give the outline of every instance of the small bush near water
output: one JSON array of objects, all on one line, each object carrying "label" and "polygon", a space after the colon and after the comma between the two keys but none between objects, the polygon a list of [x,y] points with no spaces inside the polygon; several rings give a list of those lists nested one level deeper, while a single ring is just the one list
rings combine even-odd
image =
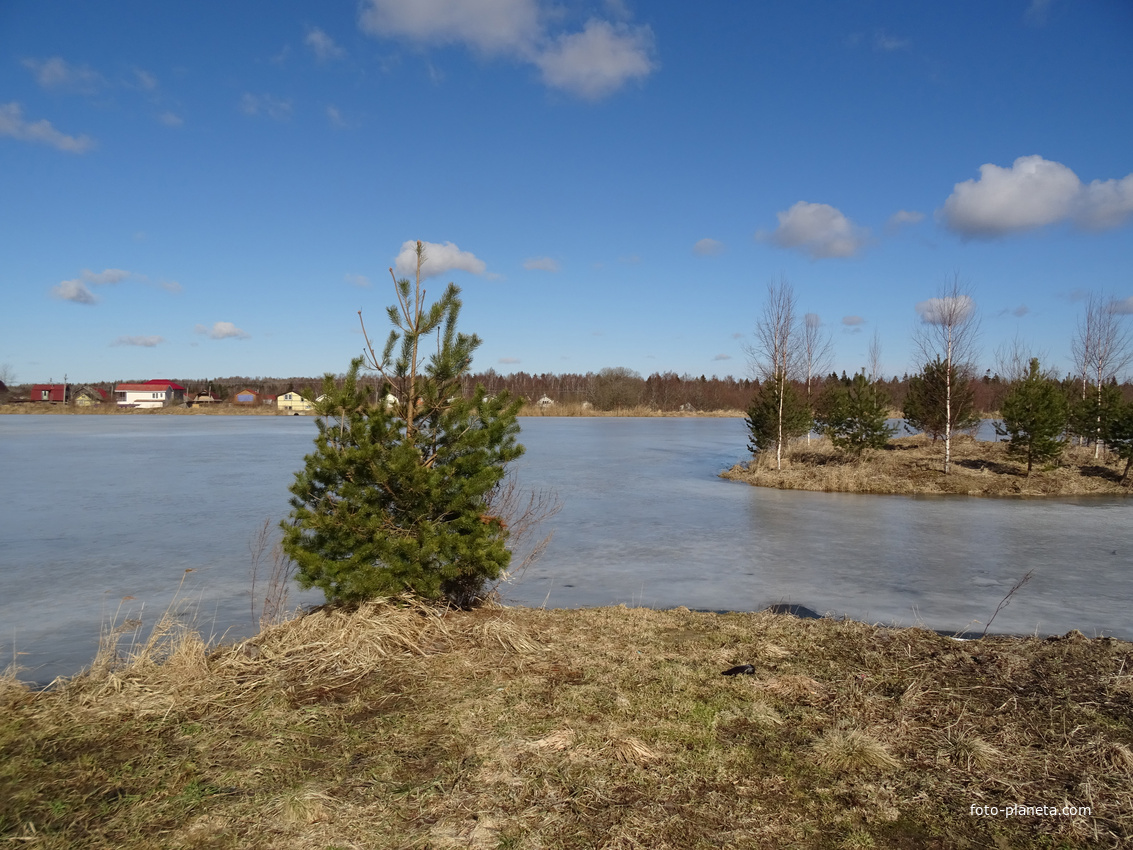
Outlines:
[{"label": "small bush near water", "polygon": [[[45,692],[31,692],[8,677],[0,690],[0,841],[32,848],[436,848],[1121,847],[1133,840],[1133,644],[1072,633],[1062,638],[955,640],[921,629],[885,629],[861,623],[768,614],[726,614],[618,608],[554,611],[489,607],[464,612],[374,601],[351,610],[327,608],[269,628],[242,644],[213,649],[189,632],[173,632],[135,660],[103,665]],[[1013,805],[1075,808],[1075,815],[1002,814]],[[739,663],[754,665],[754,675],[720,676]]]}]

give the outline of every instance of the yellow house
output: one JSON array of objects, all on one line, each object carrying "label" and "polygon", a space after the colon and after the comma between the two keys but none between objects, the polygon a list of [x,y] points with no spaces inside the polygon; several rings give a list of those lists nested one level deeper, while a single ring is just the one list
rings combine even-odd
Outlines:
[{"label": "yellow house", "polygon": [[308,413],[313,411],[314,403],[302,397],[300,393],[296,391],[291,391],[286,393],[279,395],[277,399],[277,406],[279,410],[290,413]]}]

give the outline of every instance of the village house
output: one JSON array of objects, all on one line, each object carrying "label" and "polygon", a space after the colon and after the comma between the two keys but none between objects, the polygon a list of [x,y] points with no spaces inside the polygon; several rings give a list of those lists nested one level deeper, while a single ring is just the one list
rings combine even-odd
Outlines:
[{"label": "village house", "polygon": [[277,403],[279,410],[290,413],[307,413],[313,411],[314,407],[314,402],[304,398],[298,391],[292,390],[278,396]]},{"label": "village house", "polygon": [[70,400],[70,386],[66,384],[37,384],[32,386],[29,395],[29,400],[33,402],[51,402],[56,403],[65,402]]},{"label": "village house", "polygon": [[185,388],[170,381],[157,379],[141,383],[125,383],[115,386],[115,399],[119,407],[143,409],[164,407],[184,401]]},{"label": "village house", "polygon": [[231,401],[232,404],[241,405],[255,405],[260,403],[260,394],[250,389],[243,389],[233,394]]},{"label": "village house", "polygon": [[75,389],[71,394],[71,397],[74,405],[80,407],[87,407],[99,405],[109,400],[109,396],[106,390],[101,388],[84,385]]}]

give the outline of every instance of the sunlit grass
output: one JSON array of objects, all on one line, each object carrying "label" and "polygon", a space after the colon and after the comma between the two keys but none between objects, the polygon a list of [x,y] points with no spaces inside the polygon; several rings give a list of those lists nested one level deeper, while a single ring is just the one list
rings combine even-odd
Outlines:
[{"label": "sunlit grass", "polygon": [[[210,647],[190,630],[166,627],[81,676],[38,694],[9,679],[0,694],[0,840],[31,847],[642,847],[921,847],[935,836],[949,836],[943,846],[1118,846],[1133,839],[1133,731],[1129,723],[1131,645],[1110,639],[1004,639],[958,642],[921,629],[891,630],[858,623],[767,614],[719,614],[620,608],[560,611],[490,607],[461,613],[390,601],[348,610],[327,609],[272,626],[236,646]],[[1091,817],[997,819],[969,817],[969,806],[1022,802],[1092,806]],[[721,670],[750,663],[755,674],[723,677]]]}]

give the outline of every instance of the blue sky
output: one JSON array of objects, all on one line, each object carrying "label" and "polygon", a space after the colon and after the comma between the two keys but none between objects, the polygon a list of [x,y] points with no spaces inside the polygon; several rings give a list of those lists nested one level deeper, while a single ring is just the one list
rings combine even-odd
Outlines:
[{"label": "blue sky", "polygon": [[1133,315],[1133,5],[1125,0],[920,3],[879,0],[748,2],[469,0],[154,4],[8,0],[0,5],[0,358],[20,382],[177,377],[316,375],[341,371],[361,349],[357,310],[381,338],[393,292],[388,270],[411,240],[430,242],[430,292],[452,280],[463,288],[462,329],[482,336],[475,370],[582,373],[607,367],[742,376],[768,282],[785,279],[832,336],[837,370],[862,367],[876,332],[886,375],[915,369],[916,308],[956,275],[967,281],[981,318],[980,367],[994,366],[995,347],[1017,335],[1063,373],[1085,292],[1112,296]]}]

